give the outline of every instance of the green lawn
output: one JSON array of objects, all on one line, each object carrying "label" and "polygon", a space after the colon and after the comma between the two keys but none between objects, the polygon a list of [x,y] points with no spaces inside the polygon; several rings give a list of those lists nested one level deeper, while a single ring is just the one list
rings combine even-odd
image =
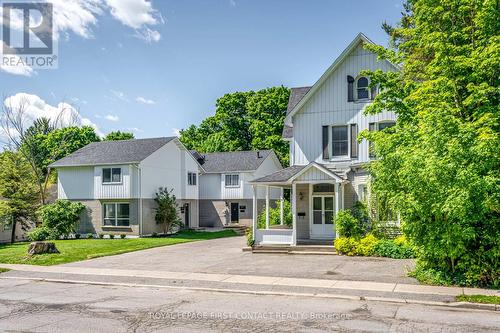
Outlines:
[{"label": "green lawn", "polygon": [[165,238],[106,239],[89,239],[67,240],[60,240],[54,241],[60,254],[49,254],[37,255],[30,257],[27,254],[29,243],[18,243],[6,245],[0,245],[0,263],[18,264],[49,265],[53,265],[78,261],[94,258],[119,254],[156,247],[171,245],[189,242],[236,236],[234,230],[223,230],[225,231],[213,232],[182,231],[173,236]]},{"label": "green lawn", "polygon": [[500,297],[498,296],[475,295],[460,295],[455,298],[459,301],[461,301],[475,303],[495,304],[500,305]]}]

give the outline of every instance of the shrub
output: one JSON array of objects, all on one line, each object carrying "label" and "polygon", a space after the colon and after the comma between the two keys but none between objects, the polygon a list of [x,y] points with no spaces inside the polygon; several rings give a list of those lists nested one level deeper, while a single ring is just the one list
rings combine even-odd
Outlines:
[{"label": "shrub", "polygon": [[101,240],[102,239],[104,238],[104,234],[103,233],[99,233],[98,236]]},{"label": "shrub", "polygon": [[124,234],[120,234],[120,238],[123,239],[127,238],[126,237],[126,235]]},{"label": "shrub", "polygon": [[46,205],[39,209],[39,213],[42,220],[42,226],[48,230],[50,240],[51,239],[57,239],[61,237],[67,238],[69,234],[75,232],[76,225],[79,220],[80,214],[84,209],[85,207],[82,203],[65,200],[57,200],[55,203]]},{"label": "shrub", "polygon": [[[274,208],[270,208],[269,213],[269,225],[280,225],[281,221],[280,214],[280,204],[278,200],[276,203],[277,206]],[[289,201],[284,200],[283,205],[283,224],[289,226],[293,224],[291,209],[291,205]],[[258,229],[265,229],[266,225],[266,213],[264,209],[258,217]]]},{"label": "shrub", "polygon": [[80,239],[81,237],[82,236],[78,233],[75,234],[75,239]]},{"label": "shrub", "polygon": [[351,237],[340,237],[334,240],[334,246],[336,250],[339,254],[344,254],[350,256],[356,255],[356,249],[358,245],[358,243],[355,238]]},{"label": "shrub", "polygon": [[95,236],[91,233],[87,234],[86,238],[89,239],[93,239],[94,237]]},{"label": "shrub", "polygon": [[108,235],[110,239],[114,239],[115,235],[114,234],[110,234]]},{"label": "shrub", "polygon": [[30,241],[43,241],[49,238],[49,233],[48,229],[42,226],[35,228],[31,231],[27,233],[27,236]]},{"label": "shrub", "polygon": [[367,256],[371,256],[376,255],[375,246],[381,241],[374,236],[375,235],[369,234],[368,235],[361,239],[357,245],[356,248],[356,252],[358,255]]},{"label": "shrub", "polygon": [[175,227],[181,228],[184,225],[178,215],[178,207],[176,197],[173,193],[173,190],[169,190],[165,188],[160,187],[158,191],[155,196],[154,200],[157,206],[155,210],[155,220],[157,224],[163,225],[164,229],[164,234],[166,235],[173,231]]},{"label": "shrub", "polygon": [[247,241],[247,245],[251,247],[252,246],[253,246],[255,242],[253,238],[253,229],[251,228],[247,228],[245,232],[245,234]]},{"label": "shrub", "polygon": [[363,236],[364,232],[363,228],[360,225],[359,221],[353,216],[349,210],[340,210],[337,215],[334,219],[334,223],[340,237],[348,237],[346,238],[352,237],[359,238]]},{"label": "shrub", "polygon": [[153,232],[151,235],[151,237],[155,238],[159,236],[158,235],[156,232]]},{"label": "shrub", "polygon": [[370,231],[371,229],[371,221],[369,213],[366,204],[360,201],[356,201],[352,208],[351,209],[351,213],[354,218],[359,221],[358,222],[360,227],[363,231],[364,234]]},{"label": "shrub", "polygon": [[380,240],[375,246],[375,251],[379,256],[392,258],[397,259],[402,259],[415,258],[416,254],[413,248],[407,244],[397,245],[395,240]]}]

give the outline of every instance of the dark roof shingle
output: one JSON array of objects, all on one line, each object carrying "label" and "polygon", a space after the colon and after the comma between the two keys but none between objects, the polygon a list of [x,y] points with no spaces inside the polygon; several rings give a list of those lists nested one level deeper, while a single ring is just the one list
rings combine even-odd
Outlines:
[{"label": "dark roof shingle", "polygon": [[112,141],[94,142],[55,162],[50,165],[50,167],[83,166],[114,164],[122,164],[139,163],[154,152],[177,137],[160,137],[162,138],[139,139],[116,141]]},{"label": "dark roof shingle", "polygon": [[293,109],[302,99],[309,91],[309,90],[313,87],[309,86],[307,87],[303,87],[291,88],[291,90],[288,104],[287,109],[287,114],[291,112]]},{"label": "dark roof shingle", "polygon": [[[253,171],[259,168],[262,163],[273,151],[271,150],[260,150],[258,151],[245,151],[227,152],[205,153],[199,153],[192,151],[193,156],[199,161],[205,171],[211,173],[218,173],[240,171]],[[199,156],[203,157],[200,159],[197,157]]]},{"label": "dark roof shingle", "polygon": [[281,170],[275,172],[260,178],[251,181],[251,182],[260,183],[258,182],[265,183],[279,183],[286,182],[292,177],[298,173],[306,167],[305,165],[294,165],[296,166],[291,166]]}]

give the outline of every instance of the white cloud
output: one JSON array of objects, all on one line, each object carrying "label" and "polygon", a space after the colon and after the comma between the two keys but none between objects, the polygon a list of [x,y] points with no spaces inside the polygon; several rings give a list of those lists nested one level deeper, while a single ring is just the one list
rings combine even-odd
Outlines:
[{"label": "white cloud", "polygon": [[119,121],[119,117],[115,115],[107,115],[106,114],[105,119],[113,122],[117,122]]},{"label": "white cloud", "polygon": [[[3,61],[0,65],[0,71],[2,71],[9,74],[25,76],[29,77],[37,73],[29,66],[28,66],[21,62],[18,62],[19,58],[15,55],[9,55],[8,57],[13,59],[13,60],[16,64],[18,63],[21,65],[11,66],[7,66],[3,65]],[[1,39],[0,41],[0,52],[2,48],[3,50],[4,43]]]},{"label": "white cloud", "polygon": [[113,90],[111,89],[110,91],[116,98],[125,102],[129,102],[129,100],[127,96],[122,92],[121,91]]},{"label": "white cloud", "polygon": [[136,99],[137,102],[149,105],[151,105],[155,104],[155,101],[151,100],[152,99],[147,99],[141,96],[138,96]]},{"label": "white cloud", "polygon": [[181,129],[176,128],[172,128],[172,134],[175,136],[180,137],[180,133]]},{"label": "white cloud", "polygon": [[18,110],[19,106],[24,105],[25,109],[25,115],[26,119],[23,125],[26,129],[37,119],[43,117],[50,119],[60,127],[73,126],[92,126],[98,135],[103,136],[97,125],[87,118],[82,117],[80,113],[70,104],[63,102],[58,103],[56,107],[47,103],[37,95],[22,93],[17,93],[17,94],[7,97],[4,101],[5,106]]},{"label": "white cloud", "polygon": [[128,131],[131,131],[136,133],[140,133],[145,132],[141,129],[136,127],[131,127],[133,128],[127,128]]}]

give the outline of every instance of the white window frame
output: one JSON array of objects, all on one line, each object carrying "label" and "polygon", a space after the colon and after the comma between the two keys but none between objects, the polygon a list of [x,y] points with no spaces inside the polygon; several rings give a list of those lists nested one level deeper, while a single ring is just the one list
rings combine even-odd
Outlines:
[{"label": "white window frame", "polygon": [[[122,184],[123,182],[123,169],[120,167],[104,167],[106,168],[102,168],[101,172],[102,184],[105,185],[111,185]],[[120,181],[116,182],[114,182],[112,181],[113,177],[113,170],[115,170],[118,169],[120,170]],[[107,182],[104,179],[104,170],[108,170],[109,168],[110,172],[111,181]]]},{"label": "white window frame", "polygon": [[[230,188],[236,188],[240,187],[240,175],[238,174],[225,174],[224,177],[225,187]],[[237,184],[233,184],[233,177],[237,177]],[[229,176],[231,180],[229,186],[227,180]]]},{"label": "white window frame", "polygon": [[[330,159],[332,161],[337,161],[342,160],[351,159],[351,154],[350,156],[351,148],[351,135],[350,126],[354,123],[349,123],[343,124],[339,123],[337,124],[333,124],[329,126],[328,136],[328,140]],[[333,127],[347,127],[347,140],[348,142],[347,155],[342,155],[334,156],[333,153],[333,143],[332,141],[333,137],[332,130],[333,132]],[[358,152],[358,157],[359,155],[359,150]]]},{"label": "white window frame", "polygon": [[[131,206],[129,202],[103,202],[102,205],[102,226],[105,227],[129,228],[130,226],[131,219],[130,214],[130,210]],[[111,221],[111,218],[106,218],[105,213],[106,215],[106,211],[105,206],[107,205],[113,205],[115,206],[115,210],[114,225],[106,225],[105,223],[105,219],[110,219]],[[125,204],[129,206],[129,214],[128,218],[118,218],[118,205],[120,205],[121,204]],[[118,225],[118,220],[128,220],[128,225]]]},{"label": "white window frame", "polygon": [[[195,172],[189,171],[188,173],[188,177],[187,181],[189,186],[197,186],[197,173]],[[194,179],[194,183],[193,181]]]}]

